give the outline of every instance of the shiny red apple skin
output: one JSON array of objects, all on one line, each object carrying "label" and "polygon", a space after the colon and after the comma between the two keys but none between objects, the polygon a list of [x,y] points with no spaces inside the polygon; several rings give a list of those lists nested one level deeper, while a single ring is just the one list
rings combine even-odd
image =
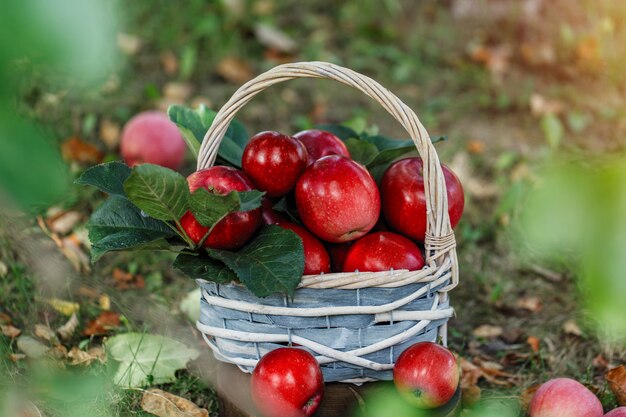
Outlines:
[{"label": "shiny red apple skin", "polygon": [[[383,176],[381,183],[382,215],[390,228],[414,240],[424,242],[427,224],[426,209],[426,199],[424,187],[423,168],[423,160],[416,157],[403,159],[392,164],[387,170]],[[442,164],[442,168],[446,184],[448,200],[448,211],[452,228],[456,226],[461,218],[464,208],[464,193],[460,180],[448,167]]]},{"label": "shiny red apple skin", "polygon": [[[243,246],[253,236],[261,222],[262,212],[261,207],[250,211],[231,213],[216,225],[205,241],[203,246],[217,249],[236,250]],[[218,194],[227,194],[231,191],[249,191],[253,189],[253,185],[240,170],[234,168],[222,166],[216,166],[192,173],[187,179],[191,193],[202,187]],[[197,245],[209,230],[198,222],[189,210],[180,220],[181,227]]]},{"label": "shiny red apple skin", "polygon": [[120,153],[126,164],[131,167],[142,163],[150,163],[176,170],[181,166],[184,161],[186,149],[186,145],[181,133],[175,124],[171,122],[166,114],[158,111],[145,111],[134,116],[125,125],[121,135],[120,144]]},{"label": "shiny red apple skin", "polygon": [[326,246],[327,251],[330,257],[331,265],[331,272],[343,272],[343,266],[347,253],[354,242],[350,241],[351,242],[333,243],[327,243]]},{"label": "shiny red apple skin", "polygon": [[380,214],[380,195],[374,180],[365,167],[350,159],[336,155],[329,155],[318,160],[307,168],[298,181],[295,192],[296,203],[300,217],[305,226],[317,236],[323,240],[331,242],[344,242],[358,239],[372,229],[376,223]]},{"label": "shiny red apple skin", "polygon": [[456,359],[452,353],[443,346],[430,342],[419,342],[406,349],[398,358],[393,370],[394,383],[399,392],[406,401],[415,406],[422,409],[431,409],[445,405],[454,395],[459,385],[460,374]]},{"label": "shiny red apple skin", "polygon": [[531,402],[529,411],[530,417],[602,417],[604,413],[601,403],[595,395],[583,385],[577,381],[567,378],[557,378],[548,381],[540,386],[534,395]]},{"label": "shiny red apple skin", "polygon": [[265,131],[252,137],[244,149],[242,159],[242,169],[259,190],[265,191],[269,197],[278,197],[286,194],[293,189],[299,177],[306,167],[308,156],[305,146],[298,139],[273,131]]},{"label": "shiny red apple skin", "polygon": [[284,220],[280,220],[274,224],[283,228],[294,231],[302,240],[303,242],[305,264],[304,271],[304,275],[312,275],[330,272],[330,257],[324,246],[316,237],[303,227],[297,224]]},{"label": "shiny red apple skin", "polygon": [[626,406],[622,406],[624,407],[619,407],[613,410],[606,413],[604,417],[626,417]]},{"label": "shiny red apple skin", "polygon": [[417,245],[407,238],[395,233],[382,231],[368,234],[360,238],[351,246],[346,255],[343,265],[343,272],[353,272],[357,270],[361,272],[373,272],[404,269],[412,271],[421,269],[425,263],[422,255]]},{"label": "shiny red apple skin", "polygon": [[264,355],[258,363],[252,374],[251,383],[252,398],[259,411],[266,417],[306,417],[312,415],[318,407],[323,397],[324,389],[323,377],[319,365],[313,356],[305,350],[297,348],[278,348]]},{"label": "shiny red apple skin", "polygon": [[336,136],[329,132],[322,130],[312,129],[299,132],[293,136],[297,139],[306,147],[308,154],[308,165],[310,165],[322,157],[330,155],[340,155],[351,159],[351,156],[344,142]]}]

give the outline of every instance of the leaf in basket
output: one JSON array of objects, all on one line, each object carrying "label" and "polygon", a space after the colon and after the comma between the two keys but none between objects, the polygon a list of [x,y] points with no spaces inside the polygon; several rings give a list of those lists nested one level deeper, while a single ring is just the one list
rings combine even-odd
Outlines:
[{"label": "leaf in basket", "polygon": [[276,204],[274,204],[272,208],[276,211],[286,214],[293,222],[298,224],[302,224],[298,214],[297,209],[295,202],[295,199],[288,199],[287,196],[283,196]]},{"label": "leaf in basket", "polygon": [[109,358],[118,362],[119,366],[114,377],[114,382],[119,385],[129,387],[138,387],[146,384],[150,381],[155,384],[166,383],[176,381],[175,372],[185,367],[188,361],[196,359],[199,355],[198,351],[170,338],[164,336],[136,333],[126,333],[109,338],[105,344],[105,348]]},{"label": "leaf in basket", "polygon": [[342,125],[332,124],[319,124],[315,126],[315,129],[325,130],[333,134],[342,140],[345,141],[351,138],[358,138],[359,134],[352,129],[348,127]]},{"label": "leaf in basket", "polygon": [[84,171],[80,177],[74,181],[76,184],[93,186],[106,193],[111,195],[124,196],[126,195],[123,187],[124,181],[128,178],[131,173],[131,169],[124,163],[120,161],[115,161],[93,166]]},{"label": "leaf in basket", "polygon": [[353,160],[362,164],[367,165],[376,158],[379,153],[378,148],[374,144],[355,138],[349,138],[344,142],[349,151],[350,155]]},{"label": "leaf in basket", "polygon": [[211,125],[217,113],[202,104],[194,110],[180,105],[171,105],[168,109],[167,113],[170,120],[176,124],[181,132],[188,146],[197,158],[199,151],[203,139],[206,132]]},{"label": "leaf in basket", "polygon": [[234,271],[241,282],[253,293],[259,297],[264,297],[274,293],[285,293],[291,296],[299,284],[304,271],[304,254],[302,242],[298,235],[291,231],[278,226],[268,225],[263,228],[254,239],[238,252],[232,252],[223,250],[207,249],[208,256],[222,261]]},{"label": "leaf in basket", "polygon": [[[208,109],[205,105],[201,105],[194,110],[180,105],[173,105],[168,108],[168,116],[180,129],[186,142],[197,158],[199,151],[202,142],[207,131],[212,124],[217,113],[215,111]],[[230,164],[237,167],[241,167],[241,158],[246,144],[249,138],[248,132],[243,124],[237,120],[233,120],[226,131],[218,152],[218,156]]]},{"label": "leaf in basket", "polygon": [[94,262],[108,251],[144,248],[148,245],[162,247],[167,245],[166,239],[174,235],[173,231],[163,222],[143,215],[139,209],[124,197],[116,196],[111,196],[93,213],[87,225],[90,240],[92,244],[92,258]]},{"label": "leaf in basket", "polygon": [[241,192],[233,191],[225,195],[215,194],[201,187],[191,195],[189,201],[189,205],[192,212],[197,221],[202,225],[207,227],[211,227],[230,213],[238,211],[249,211],[260,207],[264,193],[257,190],[247,191]]},{"label": "leaf in basket", "polygon": [[200,255],[181,254],[175,258],[173,266],[187,276],[193,279],[202,279],[218,283],[227,283],[238,280],[236,274],[221,261]]},{"label": "leaf in basket", "polygon": [[404,155],[413,152],[417,152],[415,147],[412,143],[410,146],[400,147],[401,148],[387,149],[382,151],[371,161],[367,164],[367,168],[370,169],[382,165],[388,166],[391,162]]},{"label": "leaf in basket", "polygon": [[177,172],[167,168],[152,164],[142,164],[134,167],[131,174],[124,183],[124,189],[128,197],[133,203],[147,214],[159,220],[169,221],[167,220],[177,221],[183,216],[188,207],[188,200],[190,193],[186,179]]}]

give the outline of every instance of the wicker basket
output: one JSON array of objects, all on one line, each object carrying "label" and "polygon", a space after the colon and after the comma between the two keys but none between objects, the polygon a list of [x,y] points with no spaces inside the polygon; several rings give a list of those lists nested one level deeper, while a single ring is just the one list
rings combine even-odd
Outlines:
[{"label": "wicker basket", "polygon": [[258,93],[275,84],[295,78],[328,78],[355,88],[381,104],[408,132],[424,162],[425,191],[427,198],[426,266],[420,271],[397,270],[384,272],[338,273],[304,276],[293,299],[277,295],[259,299],[239,284],[220,285],[202,280],[197,281],[202,290],[201,317],[196,324],[218,360],[236,364],[245,372],[252,372],[258,360],[269,350],[296,343],[314,354],[321,366],[326,382],[337,381],[359,383],[374,380],[392,379],[392,368],[399,354],[408,346],[419,341],[438,341],[446,345],[446,322],[455,313],[449,304],[447,292],[458,284],[458,268],[454,236],[449,221],[445,183],[439,160],[428,134],[415,114],[393,94],[372,79],[340,66],[322,62],[303,62],[277,66],[243,85],[218,113],[211,127],[205,135],[198,159],[198,170],[214,165],[221,140],[237,111]]}]

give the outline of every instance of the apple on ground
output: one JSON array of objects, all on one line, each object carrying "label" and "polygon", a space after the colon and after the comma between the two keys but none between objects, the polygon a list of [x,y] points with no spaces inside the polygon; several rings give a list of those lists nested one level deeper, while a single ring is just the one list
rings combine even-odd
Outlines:
[{"label": "apple on ground", "polygon": [[310,165],[322,157],[330,155],[341,155],[350,158],[351,156],[344,142],[336,136],[329,132],[322,130],[312,129],[299,132],[293,137],[301,141],[308,151],[308,165]]},{"label": "apple on ground", "polygon": [[280,220],[274,224],[284,228],[293,231],[301,238],[303,243],[305,264],[304,269],[304,275],[310,275],[330,272],[330,258],[324,246],[319,240],[303,227],[297,224],[284,220]]},{"label": "apple on ground", "polygon": [[295,193],[298,212],[305,226],[317,236],[322,239],[331,242],[342,242],[354,240],[364,235],[373,228],[377,221],[380,213],[380,195],[374,179],[363,166],[352,160],[342,156],[330,155],[318,160],[307,168],[297,182]]},{"label": "apple on ground", "polygon": [[422,255],[417,245],[413,242],[405,237],[395,233],[383,231],[367,234],[356,241],[347,252],[343,265],[343,272],[353,272],[357,270],[361,272],[373,272],[404,269],[412,271],[421,269],[425,263]]},{"label": "apple on ground", "polygon": [[242,169],[259,190],[265,191],[269,197],[278,197],[286,194],[293,189],[300,174],[306,169],[308,156],[306,149],[302,143],[292,137],[273,131],[265,131],[252,137],[244,149],[242,159]]},{"label": "apple on ground", "polygon": [[186,144],[178,128],[164,113],[157,111],[146,111],[136,115],[127,122],[122,133],[120,143],[120,153],[126,164],[132,166],[143,163],[150,163],[176,170],[181,166],[184,160],[186,149]]},{"label": "apple on ground", "polygon": [[557,378],[548,381],[542,385],[536,392],[531,401],[529,413],[531,417],[603,417],[603,408],[597,397],[589,390],[579,382],[568,378]]},{"label": "apple on ground", "polygon": [[312,415],[318,407],[322,399],[324,391],[324,383],[322,373],[316,359],[308,352],[299,348],[278,348],[264,355],[258,363],[252,374],[251,383],[252,399],[259,410],[266,417],[306,417]]},{"label": "apple on ground", "polygon": [[399,357],[393,369],[394,384],[403,398],[411,404],[422,409],[431,409],[445,405],[454,395],[459,385],[460,374],[456,359],[452,353],[444,347],[432,342],[419,342],[406,349]]},{"label": "apple on ground", "polygon": [[[260,207],[251,211],[231,213],[218,223],[215,226],[204,242],[203,246],[217,249],[236,250],[243,246],[254,234],[261,222],[262,212]],[[189,188],[192,193],[200,188],[204,188],[214,193],[221,194],[227,194],[232,191],[249,191],[253,189],[252,184],[240,170],[234,168],[222,166],[215,166],[192,173],[187,179]],[[201,225],[189,210],[180,220],[181,226],[189,237],[198,245],[210,229]]]},{"label": "apple on ground", "polygon": [[604,417],[626,417],[626,407],[619,407],[615,409],[607,413],[606,413]]},{"label": "apple on ground", "polygon": [[[424,186],[423,167],[423,162],[421,158],[415,157],[400,160],[391,165],[384,174],[381,184],[382,214],[388,226],[392,229],[414,240],[424,242],[427,224],[427,217],[426,198]],[[448,211],[452,228],[458,224],[464,209],[464,195],[462,186],[457,176],[446,166],[441,164],[446,184],[448,201]]]}]

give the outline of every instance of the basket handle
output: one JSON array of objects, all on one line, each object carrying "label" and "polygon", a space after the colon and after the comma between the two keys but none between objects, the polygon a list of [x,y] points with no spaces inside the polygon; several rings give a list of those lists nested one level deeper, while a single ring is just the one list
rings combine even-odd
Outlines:
[{"label": "basket handle", "polygon": [[448,289],[452,288],[458,281],[458,271],[455,248],[455,239],[450,224],[445,180],[436,151],[426,130],[415,113],[391,92],[372,79],[347,68],[324,62],[300,62],[279,65],[242,85],[219,111],[204,137],[199,153],[197,166],[198,170],[210,167],[214,164],[220,144],[228,127],[238,111],[256,95],[272,85],[296,78],[324,78],[334,80],[359,90],[383,106],[404,128],[408,132],[424,162],[423,168],[427,213],[427,231],[425,245],[428,261],[438,264],[443,261],[443,254],[449,253],[452,259],[452,282]]}]

